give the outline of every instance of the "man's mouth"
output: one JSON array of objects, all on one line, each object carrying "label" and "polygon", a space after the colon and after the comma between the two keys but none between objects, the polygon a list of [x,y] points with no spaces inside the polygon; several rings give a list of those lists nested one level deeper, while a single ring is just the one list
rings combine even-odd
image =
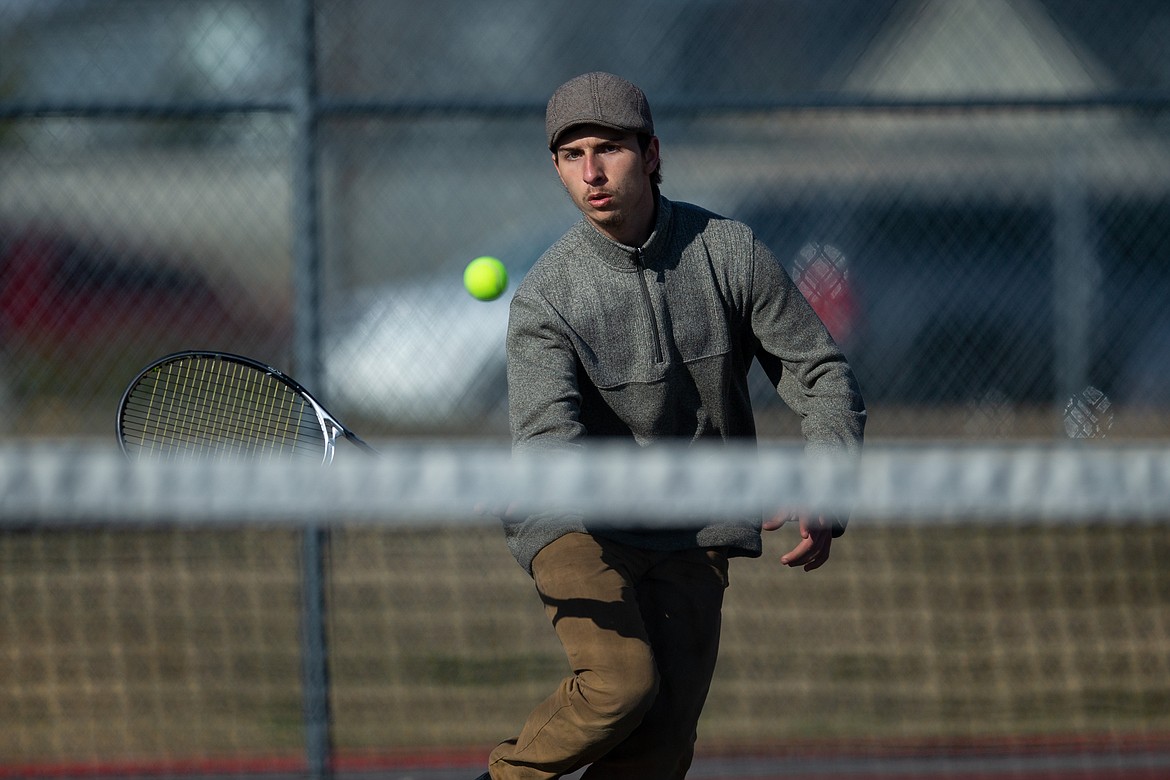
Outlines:
[{"label": "man's mouth", "polygon": [[609,205],[612,201],[612,195],[605,193],[594,193],[587,196],[586,200],[592,207],[599,208]]}]

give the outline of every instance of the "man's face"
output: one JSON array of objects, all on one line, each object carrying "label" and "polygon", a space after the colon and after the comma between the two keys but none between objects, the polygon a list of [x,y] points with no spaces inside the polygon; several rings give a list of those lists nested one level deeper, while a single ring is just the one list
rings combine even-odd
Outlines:
[{"label": "man's face", "polygon": [[584,125],[571,130],[563,136],[552,158],[559,176],[576,206],[600,232],[621,243],[632,246],[641,246],[652,232],[655,209],[655,202],[650,177],[658,162],[658,141],[654,137],[644,155],[635,134],[591,125]]}]

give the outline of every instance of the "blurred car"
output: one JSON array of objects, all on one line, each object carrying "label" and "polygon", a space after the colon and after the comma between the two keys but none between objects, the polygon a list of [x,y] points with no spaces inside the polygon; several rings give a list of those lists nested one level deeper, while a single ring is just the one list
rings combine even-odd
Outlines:
[{"label": "blurred car", "polygon": [[382,288],[361,296],[355,303],[358,314],[331,336],[325,351],[327,396],[332,404],[363,417],[387,420],[406,426],[465,420],[490,413],[499,405],[505,369],[504,340],[508,314],[507,297],[490,302],[479,302],[462,290],[460,275],[451,275]]},{"label": "blurred car", "polygon": [[245,352],[276,332],[270,323],[238,303],[229,284],[215,285],[184,258],[145,253],[52,231],[26,228],[0,231],[0,408],[6,412],[4,432],[75,435],[108,432],[109,419],[127,382],[146,362],[168,352],[195,346]]},{"label": "blurred car", "polygon": [[525,274],[556,237],[551,231],[533,231],[531,238],[497,252],[509,272],[509,287],[499,299],[485,302],[474,299],[462,286],[462,271],[471,258],[459,258],[424,276],[362,292],[344,307],[339,318],[326,325],[325,378],[328,402],[349,415],[383,421],[399,428],[477,428],[489,417],[498,422],[506,406],[506,365],[505,342],[510,295]]},{"label": "blurred car", "polygon": [[1170,406],[1170,397],[1148,390],[1170,384],[1170,363],[1152,359],[1151,333],[1166,333],[1164,301],[1170,299],[1170,245],[1164,236],[1170,205],[1160,201],[1116,200],[1093,204],[1081,244],[1067,247],[1049,203],[974,198],[925,202],[906,198],[857,197],[848,202],[811,196],[800,202],[756,197],[736,213],[785,261],[799,262],[808,240],[831,241],[848,260],[850,327],[840,340],[857,373],[867,401],[911,405],[956,405],[996,398],[1010,404],[1049,404],[1078,381],[1093,383],[1119,403]]},{"label": "blurred car", "polygon": [[[994,400],[1002,404],[1049,404],[1058,401],[1060,358],[1055,246],[1051,214],[1041,207],[980,201],[933,204],[875,199],[847,204],[810,198],[798,203],[758,193],[728,213],[749,224],[780,258],[846,352],[870,403],[953,406]],[[328,354],[331,398],[362,414],[404,425],[463,425],[503,411],[506,398],[504,345],[508,295],[487,305],[471,298],[460,287],[461,265],[451,265],[435,275],[377,291],[359,300],[353,317],[333,333]],[[1092,318],[1082,360],[1089,379],[1119,402],[1170,405],[1155,389],[1170,386],[1170,364],[1151,358],[1166,351],[1151,345],[1152,334],[1166,333],[1163,301],[1170,299],[1170,248],[1156,238],[1161,225],[1170,223],[1170,206],[1114,203],[1113,211],[1134,211],[1127,221],[1111,215],[1109,224],[1128,225],[1128,232],[1103,235],[1096,245],[1098,277],[1072,280],[1093,303],[1092,310],[1062,316]],[[552,238],[509,254],[512,290]],[[761,409],[781,402],[757,366],[749,379],[754,403]],[[1154,242],[1135,249],[1135,241]]]},{"label": "blurred car", "polygon": [[0,339],[6,344],[36,345],[65,353],[128,337],[169,332],[188,335],[220,332],[235,321],[212,285],[199,273],[155,257],[148,257],[47,231],[28,230],[0,236]]}]

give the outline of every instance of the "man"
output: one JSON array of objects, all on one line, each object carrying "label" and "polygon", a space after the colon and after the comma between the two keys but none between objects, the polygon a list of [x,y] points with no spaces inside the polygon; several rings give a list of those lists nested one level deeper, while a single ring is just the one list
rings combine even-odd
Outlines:
[{"label": "man", "polygon": [[[583,218],[546,252],[518,288],[511,303],[507,342],[510,421],[516,455],[581,449],[591,440],[625,440],[642,447],[664,440],[752,440],[756,434],[746,381],[752,359],[759,360],[785,402],[799,414],[809,449],[856,451],[861,443],[866,415],[858,388],[844,357],[772,253],[743,225],[687,204],[670,202],[660,194],[660,147],[647,100],[640,88],[610,73],[588,73],[561,85],[547,105],[546,132],[555,170]],[[504,520],[511,552],[532,577],[574,671],[531,715],[518,735],[493,750],[485,779],[557,778],[589,765],[585,778],[653,780],[684,777],[691,763],[698,721],[715,667],[728,557],[761,555],[760,529],[776,530],[789,518],[711,521],[707,526],[672,529],[591,528],[586,518],[538,515]],[[822,566],[844,525],[822,517],[800,517],[800,541],[780,562],[809,570]]]}]

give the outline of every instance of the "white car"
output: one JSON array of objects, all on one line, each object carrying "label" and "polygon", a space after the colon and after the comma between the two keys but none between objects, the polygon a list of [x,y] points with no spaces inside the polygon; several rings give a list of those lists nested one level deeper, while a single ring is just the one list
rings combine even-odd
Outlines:
[{"label": "white car", "polygon": [[494,411],[505,397],[505,339],[508,315],[508,294],[492,302],[480,302],[463,291],[460,276],[451,275],[378,289],[357,303],[357,315],[326,349],[329,403],[356,415],[411,426],[464,421]]},{"label": "white car", "polygon": [[531,231],[521,247],[498,252],[509,273],[509,287],[497,300],[485,302],[475,299],[463,288],[462,271],[470,257],[449,264],[427,276],[374,289],[358,297],[327,330],[325,355],[327,400],[341,415],[385,422],[395,428],[483,429],[486,418],[499,425],[506,410],[506,363],[505,344],[510,296],[526,272],[558,235],[548,229]]}]

